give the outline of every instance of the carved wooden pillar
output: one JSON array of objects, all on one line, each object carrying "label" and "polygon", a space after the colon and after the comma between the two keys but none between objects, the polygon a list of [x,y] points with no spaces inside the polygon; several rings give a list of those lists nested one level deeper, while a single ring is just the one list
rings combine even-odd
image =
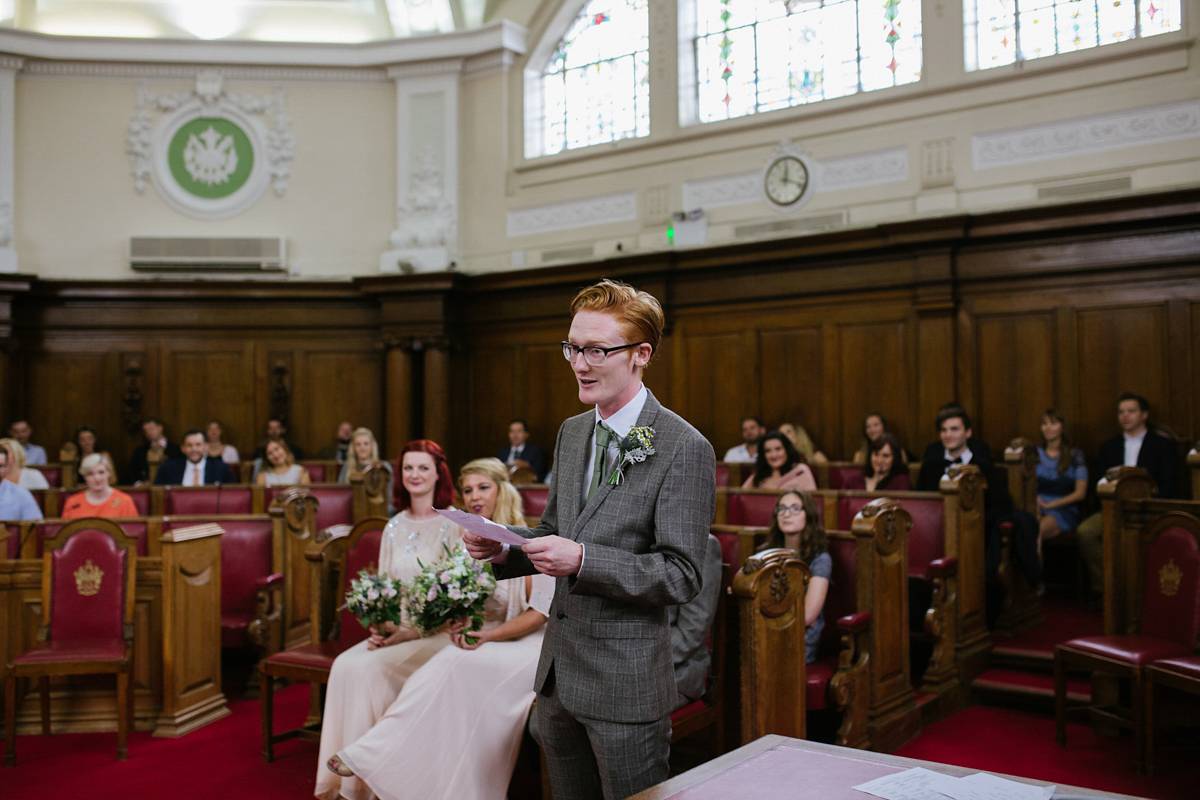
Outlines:
[{"label": "carved wooden pillar", "polygon": [[154,732],[155,736],[178,737],[230,714],[221,687],[221,640],[220,636],[221,572],[220,525],[210,524],[170,530],[162,536],[163,650],[163,685],[162,710]]},{"label": "carved wooden pillar", "polygon": [[413,359],[410,341],[396,337],[385,337],[386,355],[385,400],[385,434],[380,457],[390,461],[412,437],[413,423],[412,383],[413,373]]},{"label": "carved wooden pillar", "polygon": [[[20,276],[6,276],[0,283],[0,419],[12,420],[17,413],[24,413],[24,410],[18,411],[19,401],[17,394],[21,381],[17,380],[16,360],[19,355],[18,343],[13,337],[13,302],[17,295],[28,292],[31,286],[31,279]],[[3,221],[0,217],[0,241],[2,241]],[[4,212],[0,206],[0,216]]]},{"label": "carved wooden pillar", "polygon": [[310,596],[312,591],[310,569],[304,555],[305,549],[315,536],[315,515],[320,502],[303,487],[291,487],[276,495],[269,512],[272,519],[275,551],[274,558],[275,568],[285,575],[283,606],[284,649],[310,643],[312,639],[311,608]]},{"label": "carved wooden pillar", "polygon": [[953,466],[939,483],[944,505],[945,534],[944,555],[958,559],[958,596],[957,651],[961,678],[966,685],[986,668],[991,642],[986,619],[984,494],[987,483],[978,467],[969,464]]},{"label": "carved wooden pillar", "polygon": [[446,448],[449,429],[449,343],[444,339],[439,338],[426,344],[424,363],[424,414],[423,437],[434,441]]},{"label": "carved wooden pillar", "polygon": [[740,607],[742,739],[743,744],[770,733],[805,739],[806,686],[804,600],[810,573],[808,568],[790,549],[778,548],[764,551],[749,558],[734,579],[733,591]]},{"label": "carved wooden pillar", "polygon": [[1102,544],[1104,579],[1104,635],[1119,635],[1128,633],[1132,609],[1138,605],[1135,594],[1137,582],[1129,573],[1142,563],[1138,549],[1138,529],[1125,524],[1124,504],[1129,501],[1147,499],[1157,493],[1155,482],[1148,472],[1142,468],[1122,466],[1111,468],[1096,488],[1102,506],[1103,534]]},{"label": "carved wooden pillar", "polygon": [[356,523],[368,517],[388,517],[388,507],[391,500],[391,494],[389,485],[392,474],[381,460],[368,465],[362,472],[350,475],[350,482],[353,488],[353,518]]},{"label": "carved wooden pillar", "polygon": [[907,575],[908,571],[908,532],[911,527],[911,517],[895,499],[880,498],[866,505],[852,521],[852,531],[856,538],[857,562],[857,608],[871,610],[873,614],[869,660],[871,698],[869,709],[868,732],[872,747],[882,752],[890,752],[915,737],[920,728],[920,714],[911,683],[909,652]]}]

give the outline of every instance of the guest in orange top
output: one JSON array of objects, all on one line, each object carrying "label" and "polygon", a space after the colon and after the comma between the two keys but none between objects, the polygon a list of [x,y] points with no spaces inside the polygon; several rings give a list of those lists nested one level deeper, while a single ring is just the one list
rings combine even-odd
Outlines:
[{"label": "guest in orange top", "polygon": [[68,498],[61,513],[62,518],[101,517],[138,517],[139,513],[131,497],[127,494],[115,489],[109,484],[110,472],[104,454],[94,453],[85,457],[80,464],[79,472],[85,479],[88,490],[73,495]]}]

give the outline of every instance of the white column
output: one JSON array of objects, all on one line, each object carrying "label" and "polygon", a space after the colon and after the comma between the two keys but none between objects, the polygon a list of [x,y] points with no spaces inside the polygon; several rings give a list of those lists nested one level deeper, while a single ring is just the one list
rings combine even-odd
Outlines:
[{"label": "white column", "polygon": [[457,256],[458,248],[457,212],[459,207],[458,156],[459,85],[463,59],[443,60],[390,67],[387,74],[395,81],[397,92],[397,225],[391,236],[391,249],[380,256],[380,271],[384,273],[446,270]]},{"label": "white column", "polygon": [[0,56],[0,273],[17,273],[17,255],[15,249],[14,224],[15,107],[15,76],[23,64],[23,59],[7,56]]}]

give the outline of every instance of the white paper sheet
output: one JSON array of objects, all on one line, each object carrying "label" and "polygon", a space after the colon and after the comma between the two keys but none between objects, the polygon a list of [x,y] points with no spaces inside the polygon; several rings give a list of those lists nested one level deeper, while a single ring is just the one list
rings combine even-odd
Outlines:
[{"label": "white paper sheet", "polygon": [[978,773],[962,778],[956,778],[919,767],[889,775],[852,787],[858,790],[888,800],[992,800],[1050,800],[1055,790],[1055,786],[1041,787],[1009,780],[987,773]]},{"label": "white paper sheet", "polygon": [[505,527],[483,517],[456,509],[448,509],[446,510],[437,510],[438,513],[469,531],[484,538],[513,546],[519,547],[526,543],[526,539],[510,531]]},{"label": "white paper sheet", "polygon": [[955,778],[918,767],[881,777],[853,787],[858,790],[888,800],[942,800],[951,796],[943,790],[957,782]]}]

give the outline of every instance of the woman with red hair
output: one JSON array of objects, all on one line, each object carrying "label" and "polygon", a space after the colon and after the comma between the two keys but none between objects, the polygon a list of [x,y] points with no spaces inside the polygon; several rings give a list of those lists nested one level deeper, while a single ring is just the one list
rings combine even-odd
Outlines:
[{"label": "woman with red hair", "polygon": [[[336,753],[365,734],[396,699],[409,676],[452,641],[448,632],[441,632],[422,638],[403,612],[401,624],[369,629],[370,637],[336,657],[330,674],[322,728],[315,795],[326,800],[363,800],[374,796],[369,787],[353,775],[335,773],[324,766]],[[443,545],[455,548],[461,538],[461,529],[434,511],[451,507],[455,496],[454,484],[441,447],[430,440],[415,440],[401,450],[395,497],[398,512],[388,523],[381,538],[378,568],[394,579],[408,583],[422,570],[421,564],[430,564],[443,554]]]}]

